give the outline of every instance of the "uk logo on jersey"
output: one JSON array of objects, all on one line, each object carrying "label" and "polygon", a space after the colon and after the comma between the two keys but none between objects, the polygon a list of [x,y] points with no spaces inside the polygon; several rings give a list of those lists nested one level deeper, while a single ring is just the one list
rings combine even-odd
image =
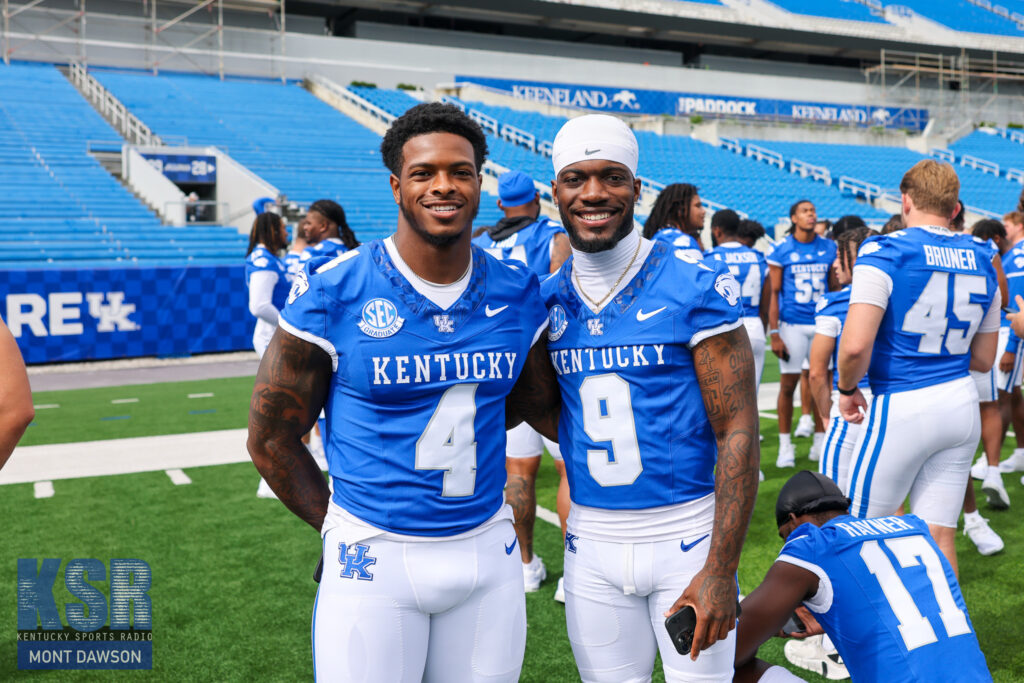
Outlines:
[{"label": "uk logo on jersey", "polygon": [[386,299],[380,298],[374,298],[364,304],[361,315],[362,319],[358,324],[359,329],[370,337],[377,338],[385,338],[393,335],[404,325],[404,318],[400,317],[394,304]]},{"label": "uk logo on jersey", "polygon": [[446,314],[433,315],[433,321],[435,325],[440,333],[447,333],[449,334],[454,333],[454,320]]},{"label": "uk logo on jersey", "polygon": [[377,558],[367,555],[370,547],[364,544],[357,544],[351,547],[344,543],[339,543],[339,561],[342,567],[340,574],[341,578],[353,578],[365,581],[373,581],[373,574],[367,569],[377,563]]},{"label": "uk logo on jersey", "polygon": [[297,298],[305,293],[309,288],[308,278],[304,270],[299,269],[294,276],[294,280],[287,299],[288,304],[294,303]]},{"label": "uk logo on jersey", "polygon": [[552,341],[556,341],[562,336],[568,325],[567,317],[564,308],[559,305],[554,305],[549,312],[549,325],[548,338]]},{"label": "uk logo on jersey", "polygon": [[592,318],[587,320],[587,326],[589,333],[593,336],[598,336],[603,335],[603,324],[600,319]]},{"label": "uk logo on jersey", "polygon": [[881,248],[880,242],[875,241],[871,241],[864,244],[860,249],[858,253],[858,257],[865,256],[878,252]]}]

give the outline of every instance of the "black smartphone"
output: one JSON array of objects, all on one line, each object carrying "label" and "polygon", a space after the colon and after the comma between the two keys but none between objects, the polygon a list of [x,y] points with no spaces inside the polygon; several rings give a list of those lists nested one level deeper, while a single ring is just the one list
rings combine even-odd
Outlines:
[{"label": "black smartphone", "polygon": [[692,645],[696,623],[696,614],[693,606],[687,605],[665,619],[665,627],[674,646],[680,655],[688,655]]},{"label": "black smartphone", "polygon": [[797,633],[802,633],[806,631],[806,627],[798,615],[794,612],[790,616],[786,623],[782,626],[782,632],[788,636]]},{"label": "black smartphone", "polygon": [[320,583],[322,577],[323,567],[323,556],[322,554],[316,567],[314,573],[313,578],[316,583]]}]

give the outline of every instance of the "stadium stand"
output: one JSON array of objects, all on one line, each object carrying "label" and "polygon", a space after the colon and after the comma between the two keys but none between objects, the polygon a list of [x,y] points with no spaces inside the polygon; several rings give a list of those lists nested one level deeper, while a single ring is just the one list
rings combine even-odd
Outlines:
[{"label": "stadium stand", "polygon": [[[333,198],[345,208],[349,224],[362,242],[392,233],[398,213],[379,152],[380,137],[313,96],[296,83],[285,84],[269,80],[229,79],[222,81],[214,77],[183,74],[152,75],[144,73],[95,70],[92,74],[158,135],[185,136],[191,144],[215,145],[286,194],[289,200],[304,204],[323,198]],[[500,217],[493,196],[484,195],[477,224],[495,223]],[[392,91],[415,104],[416,100],[398,91]]]},{"label": "stadium stand", "polygon": [[[800,177],[773,166],[752,160],[688,137],[664,135],[646,131],[636,131],[641,151],[639,175],[662,184],[690,181],[702,189],[702,195],[718,204],[732,207],[749,215],[767,226],[773,226],[788,213],[789,206],[795,198],[807,198],[814,202],[821,216],[834,218],[853,213],[869,219],[883,219],[885,215],[872,207],[840,194],[835,188]],[[508,124],[533,136],[537,147],[552,140],[566,119],[475,102],[462,103],[478,115],[491,119],[499,132]],[[543,183],[553,179],[550,159],[524,146],[496,136],[492,127],[488,132],[488,141],[494,160],[501,165],[522,170]],[[351,87],[353,91],[396,116],[415,103],[414,99],[398,91]]]},{"label": "stadium stand", "polygon": [[[828,168],[834,177],[846,176],[878,186],[880,191],[897,193],[900,180],[907,169],[925,156],[904,148],[858,145],[742,140],[741,145],[754,144],[765,147],[780,154],[785,159],[797,159]],[[961,184],[961,196],[966,205],[1001,215],[1015,206],[1020,192],[1020,185],[1003,178],[958,164],[956,168]]]},{"label": "stadium stand", "polygon": [[874,10],[865,4],[851,0],[772,0],[773,3],[792,13],[821,17],[880,23],[886,23],[884,16],[881,16],[881,4]]},{"label": "stadium stand", "polygon": [[1019,170],[1024,169],[1024,143],[1005,138],[994,129],[979,129],[975,131],[951,145],[950,149],[959,159],[966,155],[982,159],[998,164],[1003,172],[1015,169]]},{"label": "stadium stand", "polygon": [[[966,0],[900,0],[898,4],[909,8],[921,15],[954,30],[967,32],[1024,37],[1024,32],[1016,21],[1012,20],[1008,14],[1004,16]],[[991,7],[1007,3],[992,2]]]},{"label": "stadium stand", "polygon": [[100,165],[86,150],[90,140],[119,150],[122,139],[79,94],[57,69],[47,64],[17,63],[0,67],[0,184],[5,190],[0,209],[0,249],[0,268],[55,267],[70,263],[89,266],[142,264],[209,263],[236,260],[244,253],[246,239],[231,228],[198,226],[171,228],[162,226],[159,219]]}]

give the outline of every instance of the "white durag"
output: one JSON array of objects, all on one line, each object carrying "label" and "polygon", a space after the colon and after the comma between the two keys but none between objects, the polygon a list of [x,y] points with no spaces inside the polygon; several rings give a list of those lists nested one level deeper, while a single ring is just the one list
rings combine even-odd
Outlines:
[{"label": "white durag", "polygon": [[555,176],[567,166],[575,162],[597,159],[612,161],[625,165],[635,177],[638,165],[638,143],[632,130],[621,120],[613,116],[601,114],[593,114],[578,117],[570,120],[562,126],[555,138],[552,149],[552,160]]}]

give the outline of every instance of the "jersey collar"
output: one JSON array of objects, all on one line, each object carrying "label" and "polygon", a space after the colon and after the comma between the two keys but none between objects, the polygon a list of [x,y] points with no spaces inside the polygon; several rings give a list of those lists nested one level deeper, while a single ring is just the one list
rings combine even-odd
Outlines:
[{"label": "jersey collar", "polygon": [[399,270],[392,260],[381,240],[376,240],[369,245],[371,257],[379,270],[392,285],[399,297],[412,313],[421,316],[429,316],[442,313],[450,316],[457,325],[476,309],[486,294],[486,258],[482,250],[475,245],[471,245],[472,255],[472,269],[467,287],[460,297],[447,309],[442,309],[417,291]]},{"label": "jersey collar", "polygon": [[596,318],[600,319],[604,325],[612,324],[639,298],[645,287],[658,272],[658,267],[668,255],[669,247],[660,242],[655,241],[642,266],[629,282],[598,314],[585,305],[571,282],[573,256],[564,263],[557,276],[559,292],[571,315],[580,321]]}]

